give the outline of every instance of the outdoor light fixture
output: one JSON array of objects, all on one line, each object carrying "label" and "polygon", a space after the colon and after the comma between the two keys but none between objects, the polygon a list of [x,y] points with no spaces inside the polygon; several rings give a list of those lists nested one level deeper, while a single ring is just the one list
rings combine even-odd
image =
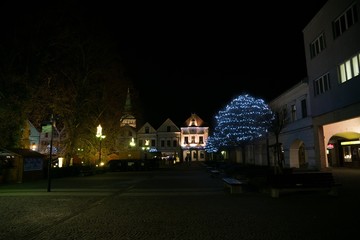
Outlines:
[{"label": "outdoor light fixture", "polygon": [[149,145],[150,145],[149,141],[150,142],[149,140],[145,140],[145,146],[141,148],[145,151],[148,151],[150,149]]},{"label": "outdoor light fixture", "polygon": [[96,137],[99,138],[99,157],[98,164],[96,165],[101,165],[101,145],[102,139],[103,139],[107,136],[103,135],[102,134],[102,128],[100,124],[99,124],[97,128],[97,132]]},{"label": "outdoor light fixture", "polygon": [[134,138],[132,138],[129,144],[130,144],[131,147],[134,147],[135,146],[135,142]]},{"label": "outdoor light fixture", "polygon": [[142,149],[144,152],[144,158],[147,159],[147,152],[149,152],[150,146],[149,147],[150,143],[150,140],[145,140],[145,145],[146,146],[142,147]]},{"label": "outdoor light fixture", "polygon": [[31,146],[31,150],[36,151],[37,150],[37,146],[34,142]]},{"label": "outdoor light fixture", "polygon": [[62,168],[64,161],[63,157],[59,157],[58,160],[58,167],[61,168]]},{"label": "outdoor light fixture", "polygon": [[51,136],[50,143],[50,150],[48,164],[48,182],[47,191],[50,192],[51,190],[51,175],[52,159],[53,137],[53,133],[55,121],[54,120],[53,114],[52,113],[49,124],[47,124],[46,128],[48,131],[50,126],[50,132]]}]

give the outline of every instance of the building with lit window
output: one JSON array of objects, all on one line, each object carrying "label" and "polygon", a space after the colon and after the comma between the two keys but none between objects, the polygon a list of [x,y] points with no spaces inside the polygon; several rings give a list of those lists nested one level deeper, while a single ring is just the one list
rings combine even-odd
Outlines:
[{"label": "building with lit window", "polygon": [[[307,78],[281,94],[269,103],[270,108],[275,112],[284,110],[285,116],[285,124],[279,135],[280,156],[284,162],[284,167],[320,169],[331,167],[360,167],[360,43],[360,0],[329,0],[303,29],[303,33],[307,71]],[[250,162],[259,165],[269,164],[274,165],[275,157],[275,136],[270,132],[268,137],[246,147],[246,155]],[[235,161],[242,162],[238,157]]]},{"label": "building with lit window", "polygon": [[179,161],[181,152],[180,143],[179,145],[180,139],[180,135],[181,133],[179,128],[172,120],[168,118],[158,127],[156,132],[157,134],[157,149],[160,155],[163,160],[167,160],[168,163],[174,163]]},{"label": "building with lit window", "polygon": [[360,24],[359,20],[360,14],[360,0],[329,0],[307,25],[303,31],[306,61],[309,81],[309,90],[315,140],[315,159],[321,168],[332,166],[344,166],[355,167],[360,166],[360,93]]},{"label": "building with lit window", "polygon": [[207,125],[197,114],[193,113],[185,122],[185,126],[181,127],[181,141],[182,157],[182,161],[202,161],[206,160],[206,154],[205,149],[206,143],[209,133],[209,128]]}]

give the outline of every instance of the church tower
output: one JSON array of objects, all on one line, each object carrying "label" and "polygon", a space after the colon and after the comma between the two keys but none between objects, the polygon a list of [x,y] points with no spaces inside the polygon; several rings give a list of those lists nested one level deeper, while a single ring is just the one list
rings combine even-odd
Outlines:
[{"label": "church tower", "polygon": [[126,100],[124,108],[124,111],[122,116],[120,119],[120,127],[129,126],[136,129],[136,118],[133,116],[132,109],[130,94],[130,92],[129,88],[128,88]]},{"label": "church tower", "polygon": [[130,91],[128,87],[125,105],[124,108],[123,113],[120,119],[120,129],[117,144],[119,159],[136,159],[140,158],[139,152],[137,149],[137,138],[136,119],[134,115],[133,115],[131,102]]}]

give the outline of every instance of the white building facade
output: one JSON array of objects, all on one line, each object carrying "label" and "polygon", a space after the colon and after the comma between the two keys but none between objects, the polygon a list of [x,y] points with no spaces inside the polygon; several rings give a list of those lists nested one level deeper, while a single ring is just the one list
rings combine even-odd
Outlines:
[{"label": "white building facade", "polygon": [[360,13],[359,9],[360,5],[360,0],[329,0],[303,30],[306,60],[309,82],[309,90],[315,140],[315,159],[320,168],[324,168],[334,166],[342,166],[355,167],[360,166],[359,152],[360,146],[360,93],[360,23],[359,21]]}]

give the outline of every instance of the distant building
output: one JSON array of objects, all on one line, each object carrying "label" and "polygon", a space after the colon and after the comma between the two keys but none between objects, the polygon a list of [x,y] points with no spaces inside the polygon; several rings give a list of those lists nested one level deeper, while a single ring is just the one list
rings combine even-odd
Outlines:
[{"label": "distant building", "polygon": [[168,118],[161,125],[156,131],[157,135],[157,142],[158,144],[157,149],[159,153],[160,156],[164,159],[175,162],[176,161],[178,162],[180,158],[181,150],[179,143],[180,141],[180,131],[179,127],[175,125],[175,124],[172,120]]},{"label": "distant building", "polygon": [[205,148],[207,140],[209,133],[209,128],[205,122],[196,114],[192,113],[190,117],[185,121],[185,126],[181,127],[181,141],[182,157],[182,161],[206,161],[206,155]]}]

